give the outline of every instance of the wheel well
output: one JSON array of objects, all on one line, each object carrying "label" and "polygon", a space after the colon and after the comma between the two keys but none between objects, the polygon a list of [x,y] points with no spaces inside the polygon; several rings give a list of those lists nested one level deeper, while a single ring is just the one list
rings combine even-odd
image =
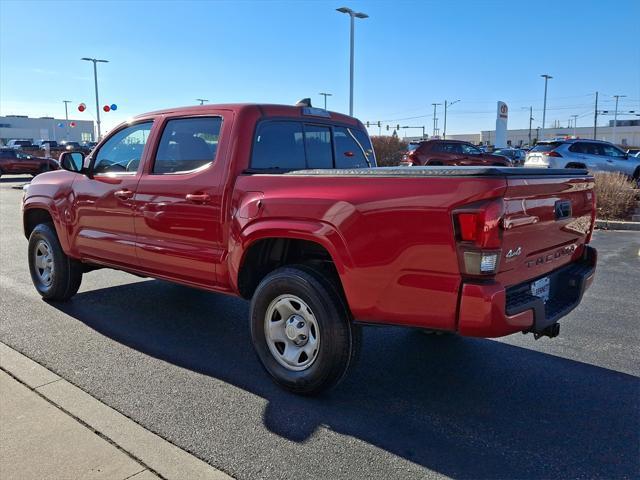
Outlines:
[{"label": "wheel well", "polygon": [[440,161],[436,161],[438,160],[434,161],[430,161],[426,162],[426,165],[441,166],[444,164]]},{"label": "wheel well", "polygon": [[586,169],[586,167],[585,165],[581,163],[571,162],[566,165],[565,168],[573,168]]},{"label": "wheel well", "polygon": [[330,280],[335,283],[342,295],[343,293],[341,284],[337,270],[330,254],[323,246],[313,241],[285,238],[271,238],[258,241],[251,245],[245,254],[238,275],[238,288],[241,295],[247,299],[251,298],[260,281],[273,270],[286,265],[301,264],[310,266],[324,274]]},{"label": "wheel well", "polygon": [[638,167],[637,167],[633,174],[633,178],[638,180],[639,178],[640,180],[640,166]]},{"label": "wheel well", "polygon": [[53,223],[53,219],[47,210],[35,208],[33,209],[29,209],[25,211],[23,221],[24,234],[27,239],[29,238],[31,233],[36,226],[43,223]]}]

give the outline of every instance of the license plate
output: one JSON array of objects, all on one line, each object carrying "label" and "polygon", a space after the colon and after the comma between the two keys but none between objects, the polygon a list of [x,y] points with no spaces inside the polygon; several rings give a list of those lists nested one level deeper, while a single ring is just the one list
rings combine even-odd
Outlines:
[{"label": "license plate", "polygon": [[538,297],[542,298],[545,303],[549,300],[550,290],[550,278],[546,277],[536,281],[531,284],[531,294]]}]

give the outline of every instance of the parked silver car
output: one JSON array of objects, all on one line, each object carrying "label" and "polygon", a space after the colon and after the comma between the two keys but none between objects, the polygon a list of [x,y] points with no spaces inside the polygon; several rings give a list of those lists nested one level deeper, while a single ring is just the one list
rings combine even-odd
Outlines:
[{"label": "parked silver car", "polygon": [[620,172],[636,179],[640,179],[640,159],[632,157],[611,143],[602,141],[575,139],[570,140],[546,141],[539,142],[527,155],[524,166],[538,168],[542,167],[553,168],[585,168],[591,171]]}]

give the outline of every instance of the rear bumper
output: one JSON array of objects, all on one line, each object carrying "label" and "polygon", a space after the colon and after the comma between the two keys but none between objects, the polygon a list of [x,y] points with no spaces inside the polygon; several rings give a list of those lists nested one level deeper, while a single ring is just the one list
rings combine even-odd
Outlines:
[{"label": "rear bumper", "polygon": [[560,318],[566,315],[579,304],[585,291],[593,281],[597,260],[597,253],[594,248],[587,246],[581,259],[547,274],[550,278],[550,297],[546,303],[539,297],[531,295],[530,285],[537,278],[506,289],[498,283],[478,284],[463,284],[459,311],[458,330],[461,335],[487,337],[498,337],[521,331],[539,334],[549,327],[557,323]]}]

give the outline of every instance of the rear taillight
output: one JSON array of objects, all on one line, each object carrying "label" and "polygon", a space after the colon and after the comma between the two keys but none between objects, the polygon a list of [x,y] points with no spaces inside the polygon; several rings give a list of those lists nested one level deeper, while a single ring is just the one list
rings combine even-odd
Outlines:
[{"label": "rear taillight", "polygon": [[503,201],[500,199],[482,203],[470,205],[454,211],[454,222],[458,251],[464,273],[471,275],[492,275],[496,273],[499,267],[500,249],[502,242],[502,229],[500,224],[504,211]]},{"label": "rear taillight", "polygon": [[554,157],[562,157],[562,155],[556,151],[554,150],[547,153],[547,156]]}]

